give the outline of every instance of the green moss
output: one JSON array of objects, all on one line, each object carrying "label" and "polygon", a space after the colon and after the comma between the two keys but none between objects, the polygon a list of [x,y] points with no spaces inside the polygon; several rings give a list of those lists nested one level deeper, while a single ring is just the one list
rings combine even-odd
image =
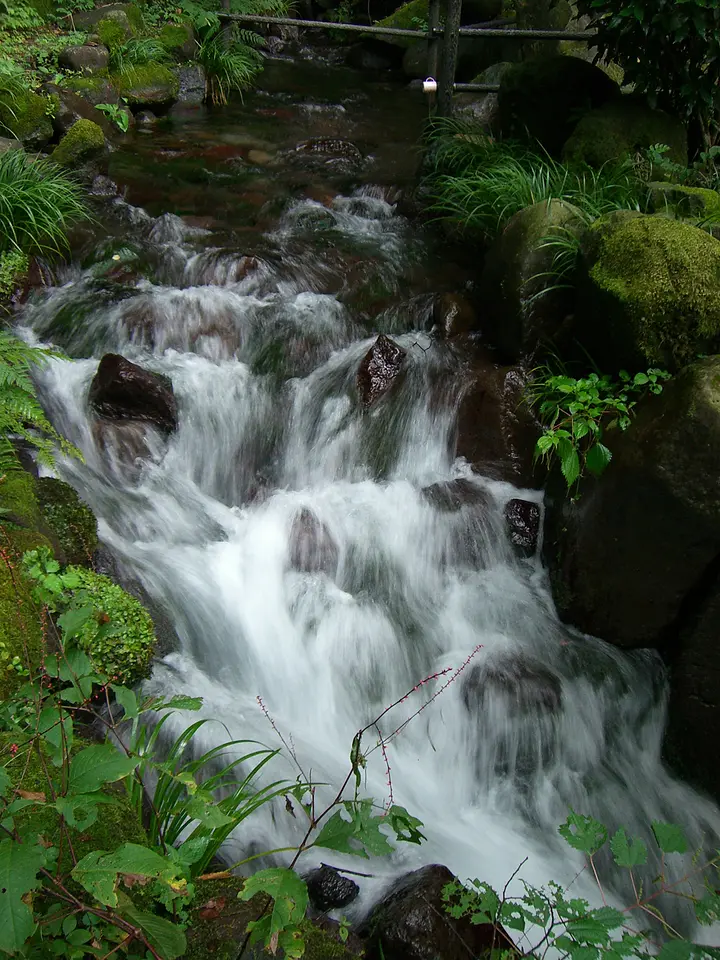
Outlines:
[{"label": "green moss", "polygon": [[145,32],[146,26],[142,11],[136,4],[131,4],[126,7],[125,12],[131,27],[135,34],[141,34]]},{"label": "green moss", "polygon": [[720,194],[714,190],[673,184],[659,183],[650,183],[649,187],[651,204],[654,211],[679,218],[707,223],[720,223]]},{"label": "green moss", "polygon": [[0,255],[0,299],[8,297],[13,293],[19,283],[27,272],[29,267],[29,259],[26,254],[16,250],[12,250]]},{"label": "green moss", "polygon": [[53,531],[61,545],[68,563],[84,565],[89,565],[92,555],[97,547],[97,521],[91,510],[80,498],[74,488],[60,480],[47,477],[36,481],[37,500],[46,522]]},{"label": "green moss", "polygon": [[101,127],[92,121],[85,119],[79,119],[69,130],[52,153],[51,158],[60,165],[73,167],[99,155],[105,147],[105,138]]},{"label": "green moss", "polygon": [[687,133],[684,123],[663,111],[650,109],[646,104],[633,98],[625,97],[591,112],[581,119],[564,148],[564,158],[571,162],[583,162],[597,169],[606,163],[628,157],[659,143],[666,144],[670,149],[667,157],[674,162],[686,167],[688,160]]},{"label": "green moss", "polygon": [[584,287],[584,301],[579,305],[578,316],[585,327],[584,342],[590,353],[603,369],[642,369],[651,364],[675,370],[694,359],[700,353],[712,353],[720,344],[720,242],[703,231],[683,222],[662,217],[616,213],[599,221],[588,231],[585,255],[588,283]]},{"label": "green moss", "polygon": [[97,93],[103,91],[108,81],[108,72],[106,69],[98,71],[92,75],[88,76],[76,76],[63,78],[62,86],[81,95],[87,93]]},{"label": "green moss", "polygon": [[[587,43],[580,41],[566,40],[560,42],[558,46],[559,53],[566,56],[571,56],[593,62],[594,53],[590,49]],[[599,61],[595,64],[612,79],[618,86],[622,86],[624,82],[624,72],[623,68],[613,61],[609,62]]]},{"label": "green moss", "polygon": [[[428,0],[409,0],[409,2],[400,6],[391,14],[378,22],[378,26],[400,29],[420,29],[420,24],[413,19],[426,23],[428,19]],[[411,46],[417,38],[390,37],[382,38],[388,43],[405,48]]]},{"label": "green moss", "polygon": [[[125,798],[121,790],[107,787],[104,792],[113,797],[114,803],[102,805],[97,821],[82,831],[69,828],[73,849],[77,860],[93,850],[113,851],[124,842],[147,844],[147,837],[134,809]],[[49,785],[41,757],[37,749],[21,750],[14,759],[7,762],[10,757],[10,746],[14,741],[14,735],[0,732],[0,762],[4,763],[14,788],[49,795]],[[27,826],[33,833],[44,837],[59,845],[59,815],[50,804],[29,806],[15,817],[19,827]],[[60,852],[59,867],[61,872],[66,871],[72,866],[66,845]],[[76,739],[72,753],[91,744]],[[53,774],[57,776],[58,771],[50,766]]]},{"label": "green moss", "polygon": [[0,130],[10,131],[18,139],[33,145],[49,141],[52,136],[52,124],[47,114],[48,108],[48,99],[32,92],[27,91],[15,94],[12,98],[6,99],[0,98]]},{"label": "green moss", "polygon": [[169,55],[178,60],[182,60],[191,59],[192,55],[188,56],[189,50],[189,46],[193,40],[193,35],[192,28],[187,25],[180,25],[166,24],[160,32],[157,39]]},{"label": "green moss", "polygon": [[179,82],[177,77],[169,68],[157,63],[148,64],[130,67],[111,78],[120,96],[125,98],[129,105],[151,105],[171,101],[177,98],[179,90]]},{"label": "green moss", "polygon": [[106,18],[99,21],[96,26],[96,33],[101,43],[111,51],[123,45],[127,39],[127,32],[121,24],[114,19]]},{"label": "green moss", "polygon": [[7,470],[0,480],[0,507],[3,512],[0,519],[27,527],[36,525],[40,518],[40,512],[36,496],[33,477],[28,473],[20,468],[19,463],[16,469]]},{"label": "green moss", "polygon": [[14,539],[18,532],[0,526],[0,700],[6,699],[25,682],[25,677],[17,668],[26,669],[38,666],[41,662],[44,649],[44,640],[40,613],[30,594],[30,586],[22,574],[17,557],[18,545]]},{"label": "green moss", "polygon": [[99,640],[95,639],[93,627],[89,624],[80,638],[80,642],[99,671],[117,679],[117,682],[130,685],[148,675],[156,643],[153,622],[141,603],[108,578],[78,566],[68,568],[80,577],[80,589],[86,591],[92,603],[104,613],[117,631]]}]

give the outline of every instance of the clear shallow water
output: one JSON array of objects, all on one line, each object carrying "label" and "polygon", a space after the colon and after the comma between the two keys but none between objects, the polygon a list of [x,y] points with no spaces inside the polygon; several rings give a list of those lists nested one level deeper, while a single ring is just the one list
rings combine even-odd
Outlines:
[{"label": "clear shallow water", "polygon": [[[720,829],[718,809],[669,775],[660,762],[666,691],[662,664],[652,652],[627,653],[563,627],[557,620],[539,561],[518,559],[507,537],[502,508],[514,496],[540,501],[540,494],[490,482],[453,457],[455,411],[466,382],[461,352],[430,337],[430,293],[459,274],[400,213],[388,184],[399,169],[375,160],[340,185],[334,169],[313,169],[310,185],[281,153],[271,177],[273,216],[266,209],[251,227],[232,207],[234,184],[222,188],[223,204],[201,184],[184,180],[185,220],[169,213],[171,188],[151,169],[143,188],[145,148],[141,138],[115,165],[135,202],[144,188],[155,195],[145,212],[118,200],[111,216],[53,288],[34,297],[17,320],[28,336],[61,345],[74,360],[53,362],[42,376],[41,393],[56,423],[84,452],[85,462],[61,467],[99,517],[101,538],[129,577],[136,578],[171,617],[177,642],[156,664],[148,689],[203,696],[206,715],[222,722],[205,727],[201,748],[236,736],[278,745],[256,698],[261,697],[313,780],[337,786],[346,777],[353,734],[427,675],[470,661],[460,676],[388,748],[393,798],[425,822],[426,843],[370,863],[358,910],[363,909],[395,875],[429,862],[443,862],[461,877],[480,877],[500,888],[524,859],[519,881],[570,883],[575,894],[597,897],[580,859],[556,834],[570,807],[648,838],[651,819],[682,823],[695,845],[716,845]],[[101,448],[86,396],[100,356],[111,350],[173,379],[180,427],[170,439],[136,430]],[[376,127],[387,108],[374,87],[333,113],[327,103],[310,104],[306,89],[286,98],[273,150],[293,142],[295,117],[333,116],[335,135]],[[408,351],[404,376],[394,391],[367,412],[358,401],[357,366],[381,330]],[[180,151],[205,137],[210,144],[266,122],[267,95],[261,91],[220,121],[200,115],[181,118],[160,136]],[[280,804],[244,826],[225,851],[229,860],[299,842],[299,825]],[[322,531],[326,570],[307,574],[292,568],[293,527],[302,511],[310,511]],[[433,483],[468,479],[480,496],[455,512],[444,511],[422,491]],[[388,774],[380,752],[369,757],[364,791],[382,804],[389,801]],[[386,735],[424,702],[422,691],[394,710],[381,727]],[[422,113],[415,112],[397,130],[408,154]],[[286,756],[268,774],[294,779],[297,771]],[[665,905],[673,922],[688,924],[681,900]],[[621,900],[628,894],[608,872],[608,891]],[[313,859],[358,867],[326,851]]]}]

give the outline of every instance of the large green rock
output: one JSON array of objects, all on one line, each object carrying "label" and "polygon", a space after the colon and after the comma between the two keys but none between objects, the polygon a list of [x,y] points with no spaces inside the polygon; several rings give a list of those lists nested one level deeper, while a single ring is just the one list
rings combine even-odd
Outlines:
[{"label": "large green rock", "polygon": [[513,362],[537,350],[541,343],[550,344],[560,332],[572,307],[572,294],[567,288],[561,289],[552,272],[556,249],[542,245],[549,238],[576,237],[585,227],[578,208],[559,200],[552,200],[539,203],[518,212],[509,222],[488,253],[479,283],[478,296],[483,306],[483,330],[506,362]]},{"label": "large green rock", "polygon": [[106,148],[105,136],[99,124],[87,119],[80,119],[75,122],[54,150],[51,157],[58,164],[75,169],[80,165],[98,158],[105,152]]},{"label": "large green rock", "polygon": [[198,52],[198,46],[193,28],[190,24],[166,24],[158,35],[158,40],[169,55],[179,62],[186,62],[192,60]]},{"label": "large green rock", "polygon": [[553,156],[558,157],[582,115],[602,106],[620,95],[619,87],[600,69],[587,62],[573,57],[552,56],[527,61],[514,66],[503,75],[498,98],[499,115],[498,119],[502,137],[540,145]]},{"label": "large green rock", "polygon": [[107,76],[99,74],[91,76],[74,76],[62,78],[62,86],[87,101],[94,106],[104,103],[118,103],[118,95]]},{"label": "large green rock", "polygon": [[39,150],[51,140],[53,133],[52,123],[49,115],[50,101],[46,98],[28,91],[11,97],[0,95],[0,127],[4,133],[9,132],[31,150]]},{"label": "large green rock", "polygon": [[653,211],[673,218],[712,224],[720,223],[720,192],[710,189],[660,182],[648,184],[650,206]]},{"label": "large green rock", "polygon": [[596,169],[609,162],[628,158],[656,144],[665,144],[671,148],[667,158],[686,167],[688,160],[687,131],[685,125],[678,119],[662,111],[649,108],[646,103],[633,97],[625,96],[585,115],[580,121],[564,147],[563,156],[566,161],[584,163]]},{"label": "large green rock", "polygon": [[61,480],[45,477],[37,480],[35,485],[37,500],[45,521],[55,534],[61,545],[68,563],[89,566],[98,544],[97,521],[91,510],[80,498],[74,488]]},{"label": "large green rock", "polygon": [[124,98],[130,107],[134,110],[148,109],[158,113],[168,109],[177,99],[179,91],[179,80],[175,73],[161,64],[150,63],[142,66],[131,67],[119,74],[115,75],[112,79],[120,97]]},{"label": "large green rock", "polygon": [[585,234],[578,285],[576,336],[601,369],[610,371],[622,368],[638,370],[656,366],[675,371],[701,354],[714,352],[720,345],[720,242],[702,230],[677,220],[627,212],[617,212],[596,222]]}]

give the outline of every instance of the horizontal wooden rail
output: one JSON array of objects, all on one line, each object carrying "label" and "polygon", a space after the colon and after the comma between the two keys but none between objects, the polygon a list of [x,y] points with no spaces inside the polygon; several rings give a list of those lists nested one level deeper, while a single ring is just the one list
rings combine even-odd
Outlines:
[{"label": "horizontal wooden rail", "polygon": [[496,93],[501,89],[499,84],[464,83],[455,83],[453,86],[454,91],[459,92],[475,92]]}]

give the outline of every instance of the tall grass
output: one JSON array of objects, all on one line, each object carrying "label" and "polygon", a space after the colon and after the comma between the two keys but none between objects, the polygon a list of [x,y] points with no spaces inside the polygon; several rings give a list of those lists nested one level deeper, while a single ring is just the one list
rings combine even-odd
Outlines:
[{"label": "tall grass", "polygon": [[26,253],[56,254],[67,247],[66,231],[73,224],[89,216],[81,189],[64,170],[48,159],[40,157],[32,158],[20,150],[9,150],[0,156],[0,254],[12,250],[20,250]]},{"label": "tall grass", "polygon": [[[16,116],[13,106],[17,99],[30,89],[25,73],[21,66],[7,57],[0,57],[0,104],[2,111],[9,115],[14,120]],[[10,130],[0,120],[0,135]]]},{"label": "tall grass", "polygon": [[150,37],[144,38],[132,38],[123,43],[109,48],[109,68],[112,73],[120,73],[136,66],[143,66],[149,63],[168,63],[173,59],[166,49],[157,39]]},{"label": "tall grass", "polygon": [[206,29],[201,35],[196,58],[205,70],[206,78],[206,100],[214,105],[226,104],[231,92],[239,92],[249,87],[257,74],[261,71],[263,64],[263,54],[256,48],[263,42],[261,37],[252,31],[240,30],[241,38],[232,37],[228,39],[220,28]]},{"label": "tall grass", "polygon": [[571,167],[519,144],[497,141],[466,123],[450,120],[435,125],[429,156],[430,170],[426,180],[432,199],[431,208],[443,218],[458,222],[467,230],[492,235],[499,231],[515,213],[533,204],[553,199],[561,199],[575,205],[589,221],[617,209],[644,209],[647,197],[647,186],[636,176],[631,161],[605,166],[598,171],[585,167]]}]

